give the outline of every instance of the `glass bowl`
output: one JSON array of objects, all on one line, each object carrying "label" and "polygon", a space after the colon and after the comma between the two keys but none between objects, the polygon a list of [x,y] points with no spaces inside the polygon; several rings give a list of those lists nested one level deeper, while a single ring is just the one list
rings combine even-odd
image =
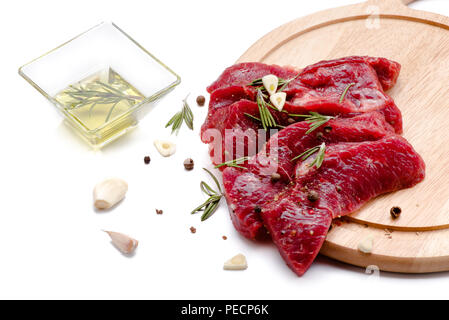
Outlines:
[{"label": "glass bowl", "polygon": [[67,123],[83,138],[93,147],[99,148],[116,139],[135,127],[140,119],[146,114],[149,108],[145,107],[168,92],[180,83],[180,77],[129,36],[112,22],[105,22],[94,27],[36,59],[19,68],[19,74],[48,99],[63,115]]}]

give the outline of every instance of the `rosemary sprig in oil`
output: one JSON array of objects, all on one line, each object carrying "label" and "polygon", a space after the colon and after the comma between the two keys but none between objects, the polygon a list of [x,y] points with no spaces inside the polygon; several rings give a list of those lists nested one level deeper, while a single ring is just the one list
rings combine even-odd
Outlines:
[{"label": "rosemary sprig in oil", "polygon": [[89,111],[89,115],[92,115],[92,112],[95,106],[103,104],[111,104],[111,106],[106,117],[105,122],[109,121],[115,108],[120,102],[125,101],[131,106],[132,106],[144,98],[140,96],[128,95],[105,83],[98,80],[93,82],[100,87],[98,89],[88,88],[81,86],[78,88],[74,86],[69,86],[70,90],[63,92],[76,101],[69,106],[69,110],[75,110],[90,105]]},{"label": "rosemary sprig in oil", "polygon": [[168,128],[166,127],[172,126],[172,135],[175,131],[177,135],[178,134],[183,122],[185,122],[187,126],[190,130],[193,130],[193,123],[194,117],[192,112],[187,102],[187,99],[189,95],[187,95],[185,99],[183,101],[183,106],[182,110],[176,113],[168,122],[165,127]]},{"label": "rosemary sprig in oil", "polygon": [[205,168],[203,168],[213,179],[219,191],[212,189],[205,181],[201,181],[200,185],[201,191],[210,197],[202,204],[193,210],[190,214],[194,214],[199,212],[203,212],[201,217],[201,221],[204,221],[214,214],[218,207],[221,199],[223,195],[220,185],[217,179],[210,171]]},{"label": "rosemary sprig in oil", "polygon": [[317,169],[320,168],[324,160],[326,147],[325,143],[320,144],[322,145],[316,146],[307,150],[301,154],[293,158],[291,161],[296,161],[294,160],[300,159],[303,161],[307,159],[314,154],[317,153],[316,157],[315,158],[309,165],[311,168],[315,165]]},{"label": "rosemary sprig in oil", "polygon": [[224,162],[215,166],[215,168],[219,168],[225,166],[230,167],[234,167],[243,169],[247,169],[248,168],[238,165],[243,163],[249,159],[249,157],[242,157],[236,159]]},{"label": "rosemary sprig in oil", "polygon": [[289,114],[290,117],[301,117],[305,118],[304,121],[309,124],[309,130],[305,132],[308,134],[312,132],[329,121],[330,120],[335,118],[336,117],[322,115],[316,112],[310,112],[310,114],[308,115],[294,114]]}]

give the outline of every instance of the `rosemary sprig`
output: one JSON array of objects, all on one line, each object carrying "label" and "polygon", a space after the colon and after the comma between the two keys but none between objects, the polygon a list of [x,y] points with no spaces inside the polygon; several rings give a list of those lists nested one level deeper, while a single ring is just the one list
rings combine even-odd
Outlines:
[{"label": "rosemary sprig", "polygon": [[[245,113],[243,114],[250,118],[257,121],[261,122],[261,119],[252,115],[248,113]],[[286,127],[278,124],[277,123],[277,127],[282,129]]]},{"label": "rosemary sprig", "polygon": [[281,92],[287,87],[289,83],[296,79],[301,73],[299,73],[294,77],[283,82],[285,83],[282,83],[284,84],[278,83],[282,85],[281,86],[277,91],[277,92]]},{"label": "rosemary sprig", "polygon": [[316,112],[310,112],[310,114],[308,115],[294,114],[289,114],[289,116],[294,117],[301,117],[305,118],[304,121],[309,124],[309,130],[305,132],[308,134],[312,132],[329,121],[330,120],[335,118],[336,117],[322,115]]},{"label": "rosemary sprig", "polygon": [[187,95],[185,99],[183,101],[183,106],[182,110],[176,113],[167,123],[165,127],[166,128],[170,126],[172,126],[172,135],[175,131],[177,135],[178,134],[183,122],[185,122],[187,126],[190,130],[193,130],[193,123],[194,117],[192,112],[187,102],[187,99],[189,95]]},{"label": "rosemary sprig", "polygon": [[315,165],[317,169],[320,168],[324,160],[326,146],[325,143],[320,144],[322,145],[316,146],[307,150],[301,154],[293,158],[291,161],[296,161],[294,160],[300,159],[303,161],[307,159],[312,155],[316,153],[317,153],[316,157],[315,158],[309,165],[311,167]]},{"label": "rosemary sprig", "polygon": [[222,163],[215,166],[215,168],[219,168],[225,166],[230,167],[234,167],[243,169],[247,169],[248,168],[238,165],[248,160],[250,158],[246,156],[244,157],[243,157],[228,161]]},{"label": "rosemary sprig", "polygon": [[200,185],[201,191],[210,197],[202,204],[194,209],[190,214],[194,214],[199,212],[203,212],[201,217],[201,221],[204,221],[210,217],[215,212],[219,205],[221,199],[223,195],[220,185],[217,179],[210,171],[205,168],[203,168],[213,179],[219,191],[212,189],[205,181],[201,181]]},{"label": "rosemary sprig", "polygon": [[354,83],[350,83],[345,89],[340,98],[339,102],[340,104],[344,101],[345,97],[347,94],[350,88],[356,84]]},{"label": "rosemary sprig", "polygon": [[277,124],[271,113],[268,109],[267,107],[267,103],[265,101],[264,95],[260,89],[258,89],[257,94],[257,103],[259,111],[260,117],[261,122],[264,129],[267,130],[268,128],[272,128],[277,127]]},{"label": "rosemary sprig", "polygon": [[105,83],[98,80],[94,82],[100,87],[98,90],[92,88],[88,89],[82,86],[78,88],[71,85],[69,90],[63,92],[77,101],[71,104],[70,110],[78,109],[90,105],[89,113],[90,117],[95,106],[103,104],[110,104],[112,105],[104,122],[108,122],[115,108],[120,102],[125,101],[131,106],[135,104],[138,101],[143,99],[143,97],[139,96],[128,95]]},{"label": "rosemary sprig", "polygon": [[[281,92],[287,87],[289,83],[296,79],[302,73],[298,73],[295,77],[288,79],[283,79],[278,77],[278,88],[277,92]],[[263,86],[262,78],[259,78],[254,80],[248,85],[254,87],[259,87],[262,91],[266,91],[266,90]]]}]

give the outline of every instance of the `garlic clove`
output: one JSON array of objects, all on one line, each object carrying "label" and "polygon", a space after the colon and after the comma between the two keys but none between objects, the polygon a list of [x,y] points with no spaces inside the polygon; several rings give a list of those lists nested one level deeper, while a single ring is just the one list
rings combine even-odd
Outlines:
[{"label": "garlic clove", "polygon": [[169,141],[159,140],[155,140],[154,143],[154,145],[160,154],[165,157],[168,157],[172,155],[176,152],[176,145],[173,143]]},{"label": "garlic clove", "polygon": [[94,206],[98,209],[108,209],[112,207],[119,202],[124,198],[128,189],[128,184],[123,180],[116,178],[112,178],[103,181],[97,184],[94,189]]},{"label": "garlic clove", "polygon": [[103,231],[106,232],[110,237],[112,242],[117,249],[124,254],[130,254],[134,252],[138,245],[138,241],[124,234],[116,232],[108,231]]},{"label": "garlic clove", "polygon": [[372,252],[373,248],[374,241],[374,237],[372,236],[367,236],[367,237],[360,241],[358,246],[358,250],[364,253],[369,254]]},{"label": "garlic clove", "polygon": [[274,74],[271,74],[267,75],[262,78],[262,82],[269,95],[271,95],[275,94],[278,86],[279,81],[277,76],[273,75]]},{"label": "garlic clove", "polygon": [[286,96],[287,96],[285,92],[279,92],[270,96],[270,100],[274,107],[275,106],[279,111],[283,111],[282,110],[286,101]]},{"label": "garlic clove", "polygon": [[238,254],[229,260],[224,263],[224,269],[227,270],[244,270],[248,268],[246,257],[242,254]]}]

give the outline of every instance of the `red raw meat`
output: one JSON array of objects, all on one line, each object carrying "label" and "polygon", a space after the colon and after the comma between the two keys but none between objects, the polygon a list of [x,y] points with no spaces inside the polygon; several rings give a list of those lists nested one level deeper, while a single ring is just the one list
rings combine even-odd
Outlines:
[{"label": "red raw meat", "polygon": [[[282,192],[277,199],[264,205],[261,211],[262,218],[282,256],[291,269],[300,276],[308,269],[318,253],[324,241],[333,218],[351,213],[357,210],[368,201],[378,195],[414,186],[425,178],[425,165],[422,159],[405,139],[397,135],[391,135],[377,141],[345,143],[330,145],[326,150],[324,161],[320,168],[310,167],[311,158],[297,164],[295,182]],[[317,195],[316,199],[309,196],[313,194]]]},{"label": "red raw meat", "polygon": [[[211,95],[208,116],[202,127],[202,141],[211,144],[211,155],[215,164],[245,156],[253,156],[241,165],[245,168],[223,167],[224,193],[229,206],[234,227],[245,237],[258,240],[271,237],[286,262],[296,274],[301,275],[308,269],[318,253],[325,239],[333,218],[349,214],[357,210],[371,199],[381,194],[413,186],[424,179],[425,165],[422,159],[405,139],[398,135],[402,130],[402,116],[394,101],[384,91],[395,86],[400,70],[400,64],[384,58],[360,57],[349,57],[335,60],[319,62],[300,71],[290,67],[252,63],[237,64],[227,69],[207,90]],[[273,74],[285,80],[295,78],[284,88],[287,98],[283,111],[269,110],[281,130],[269,138],[271,133],[263,130],[260,120],[259,107],[256,102],[257,90],[249,85],[252,81],[268,74]],[[311,124],[304,122],[291,124],[294,114],[308,114],[313,112],[336,117],[307,134]],[[316,153],[305,160],[291,160],[305,151],[323,143],[327,146],[321,167],[312,166]],[[262,142],[270,138],[261,149]]]},{"label": "red raw meat", "polygon": [[282,79],[287,79],[295,77],[300,70],[298,70],[292,67],[282,67],[275,65],[271,65],[255,62],[250,62],[248,63],[240,63],[227,68],[220,76],[220,77],[207,88],[207,91],[212,94],[216,90],[225,88],[231,86],[246,86],[254,80],[269,74],[273,74]]},{"label": "red raw meat", "polygon": [[[272,137],[259,155],[246,164],[247,170],[243,170],[231,167],[226,168],[223,173],[223,181],[226,197],[234,226],[241,234],[250,239],[263,239],[268,237],[260,215],[255,208],[271,201],[294,180],[294,173],[295,163],[290,160],[308,149],[324,142],[329,145],[333,143],[346,142],[357,142],[380,139],[393,133],[393,129],[380,114],[373,112],[350,118],[333,119],[306,136],[305,132],[310,128],[308,124],[304,122],[293,124]],[[281,179],[277,182],[272,184],[270,175],[274,172],[280,173]],[[265,154],[270,154],[270,158],[266,159]],[[273,140],[278,145],[272,146]],[[277,154],[269,151],[277,151]]]},{"label": "red raw meat", "polygon": [[[387,122],[393,126],[397,133],[402,133],[402,120],[401,113],[392,100],[383,90],[391,88],[396,83],[400,70],[400,64],[383,58],[357,57],[348,57],[337,60],[320,62],[304,69],[299,77],[300,82],[308,89],[296,90],[291,102],[301,108],[326,114],[346,114],[379,111],[385,116]],[[347,92],[344,98],[344,104],[339,103],[342,93],[351,84],[353,84]],[[320,106],[323,101],[335,103],[333,108]]]},{"label": "red raw meat", "polygon": [[[362,113],[376,111],[380,112],[399,134],[402,130],[402,119],[401,114],[391,98],[384,93],[383,89],[389,89],[395,84],[400,70],[400,64],[383,58],[357,57],[349,57],[336,60],[320,62],[304,69],[297,78],[286,87],[287,101],[284,107],[284,112],[270,110],[279,125],[284,126],[290,125],[287,114],[307,114],[312,111],[327,115],[349,117]],[[248,104],[242,104],[236,103],[243,99],[251,101],[256,101],[256,92],[254,88],[247,85],[256,79],[268,74],[274,74],[284,79],[294,78],[299,73],[295,69],[257,63],[242,63],[228,68],[208,89],[211,94],[208,116],[202,127],[202,139],[204,143],[212,143],[211,134],[208,129],[216,129],[228,142],[235,138],[231,130],[243,131],[247,129],[262,129],[261,123],[251,119],[241,119],[249,114],[259,118],[259,111],[255,107],[253,112],[248,112]],[[224,142],[220,143],[215,141],[211,149],[221,149],[221,159],[215,151],[211,150],[211,155],[215,155],[214,163],[217,164],[229,159],[229,153],[232,159],[238,158],[235,152],[236,146],[228,143],[228,148],[224,148]],[[349,89],[343,100],[340,104],[341,95],[351,83],[355,83]],[[226,129],[230,130],[231,137],[226,138],[225,133]],[[255,144],[259,146],[264,145],[256,140]],[[247,155],[251,156],[255,153],[247,153]]]}]

